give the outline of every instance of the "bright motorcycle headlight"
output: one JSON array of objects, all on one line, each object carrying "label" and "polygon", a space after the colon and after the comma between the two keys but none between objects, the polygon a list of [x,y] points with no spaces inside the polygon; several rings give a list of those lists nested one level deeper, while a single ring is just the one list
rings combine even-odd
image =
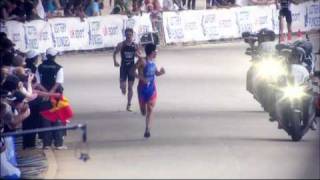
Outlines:
[{"label": "bright motorcycle headlight", "polygon": [[266,59],[264,59],[257,63],[256,65],[257,71],[259,76],[265,79],[270,79],[274,80],[281,76],[286,74],[286,70],[285,66],[281,60],[274,59],[270,58]]},{"label": "bright motorcycle headlight", "polygon": [[295,99],[297,99],[302,98],[302,97],[307,95],[304,90],[304,87],[302,86],[288,86],[282,89],[282,90],[284,94],[284,97],[282,98],[289,98],[290,100]]}]

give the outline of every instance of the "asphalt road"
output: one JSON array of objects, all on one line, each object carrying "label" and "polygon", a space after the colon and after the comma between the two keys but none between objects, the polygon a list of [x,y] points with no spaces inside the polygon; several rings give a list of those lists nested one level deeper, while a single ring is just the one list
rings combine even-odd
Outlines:
[{"label": "asphalt road", "polygon": [[64,66],[65,76],[65,95],[70,99],[75,112],[75,117],[72,123],[87,123],[89,136],[90,160],[84,163],[78,159],[79,152],[77,147],[81,137],[79,132],[69,132],[65,142],[70,150],[62,151],[55,151],[58,167],[56,178],[184,178],[315,178],[320,179],[320,152],[319,131],[310,131],[301,142],[292,142],[290,137],[282,130],[278,130],[276,123],[269,122],[268,116],[259,105],[245,89],[246,72],[250,66],[249,57],[243,54],[246,46],[243,42],[208,45],[201,45],[193,47],[173,47],[159,49],[157,63],[159,67],[164,67],[167,73],[157,79],[158,99],[154,114],[153,126],[151,132],[151,138],[147,140],[143,138],[144,128],[144,118],[139,113],[136,91],[133,100],[134,113],[125,111],[126,99],[120,92],[118,78],[120,69],[113,67],[112,54],[108,52],[66,55],[59,57],[57,61]]}]

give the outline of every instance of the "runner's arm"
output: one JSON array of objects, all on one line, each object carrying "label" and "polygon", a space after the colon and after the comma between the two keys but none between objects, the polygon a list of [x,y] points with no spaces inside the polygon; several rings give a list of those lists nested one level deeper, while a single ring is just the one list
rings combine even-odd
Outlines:
[{"label": "runner's arm", "polygon": [[135,63],[130,72],[132,76],[133,75],[136,79],[137,78],[142,81],[146,83],[147,83],[147,80],[139,73],[137,73],[137,69],[142,68],[143,66],[143,60],[142,58],[138,58],[140,59]]},{"label": "runner's arm", "polygon": [[160,76],[164,74],[165,74],[165,70],[162,66],[159,71],[157,68],[156,75],[156,76]]},{"label": "runner's arm", "polygon": [[120,51],[122,44],[123,43],[119,43],[116,47],[114,51],[113,56],[114,66],[117,67],[119,66],[119,64],[116,59],[116,56]]}]

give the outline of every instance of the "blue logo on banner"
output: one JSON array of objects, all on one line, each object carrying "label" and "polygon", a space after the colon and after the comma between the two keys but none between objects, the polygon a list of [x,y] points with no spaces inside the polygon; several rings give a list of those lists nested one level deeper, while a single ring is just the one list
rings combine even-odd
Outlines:
[{"label": "blue logo on banner", "polygon": [[70,42],[69,37],[65,36],[61,36],[63,37],[56,37],[55,40],[56,44],[54,45],[57,47],[70,47]]},{"label": "blue logo on banner", "polygon": [[40,38],[39,39],[43,41],[45,41],[49,40],[49,33],[47,32],[43,32],[41,33],[40,34]]},{"label": "blue logo on banner", "polygon": [[108,36],[113,36],[117,34],[119,30],[120,29],[116,26],[113,26],[109,27],[104,27],[103,30],[103,35],[105,36],[110,35]]},{"label": "blue logo on banner", "polygon": [[310,6],[309,7],[307,10],[306,25],[311,28],[319,28],[320,26],[320,4],[314,4]]},{"label": "blue logo on banner", "polygon": [[98,34],[94,34],[96,35],[92,35],[90,41],[90,45],[103,45],[103,39],[102,35]]},{"label": "blue logo on banner", "polygon": [[36,36],[37,35],[37,31],[36,27],[32,26],[26,26],[26,32],[28,36]]},{"label": "blue logo on banner", "polygon": [[38,40],[36,39],[27,39],[26,45],[27,43],[27,49],[38,49],[39,48],[38,44]]},{"label": "blue logo on banner", "polygon": [[56,23],[58,24],[54,24],[53,28],[53,32],[56,33],[62,33],[66,32],[66,24],[64,23]]}]

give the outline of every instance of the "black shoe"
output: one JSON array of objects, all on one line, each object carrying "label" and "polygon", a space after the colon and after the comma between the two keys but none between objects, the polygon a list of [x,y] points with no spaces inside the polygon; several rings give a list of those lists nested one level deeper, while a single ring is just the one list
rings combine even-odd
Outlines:
[{"label": "black shoe", "polygon": [[144,136],[145,138],[149,138],[151,136],[150,131],[146,130],[148,131],[145,131]]}]

